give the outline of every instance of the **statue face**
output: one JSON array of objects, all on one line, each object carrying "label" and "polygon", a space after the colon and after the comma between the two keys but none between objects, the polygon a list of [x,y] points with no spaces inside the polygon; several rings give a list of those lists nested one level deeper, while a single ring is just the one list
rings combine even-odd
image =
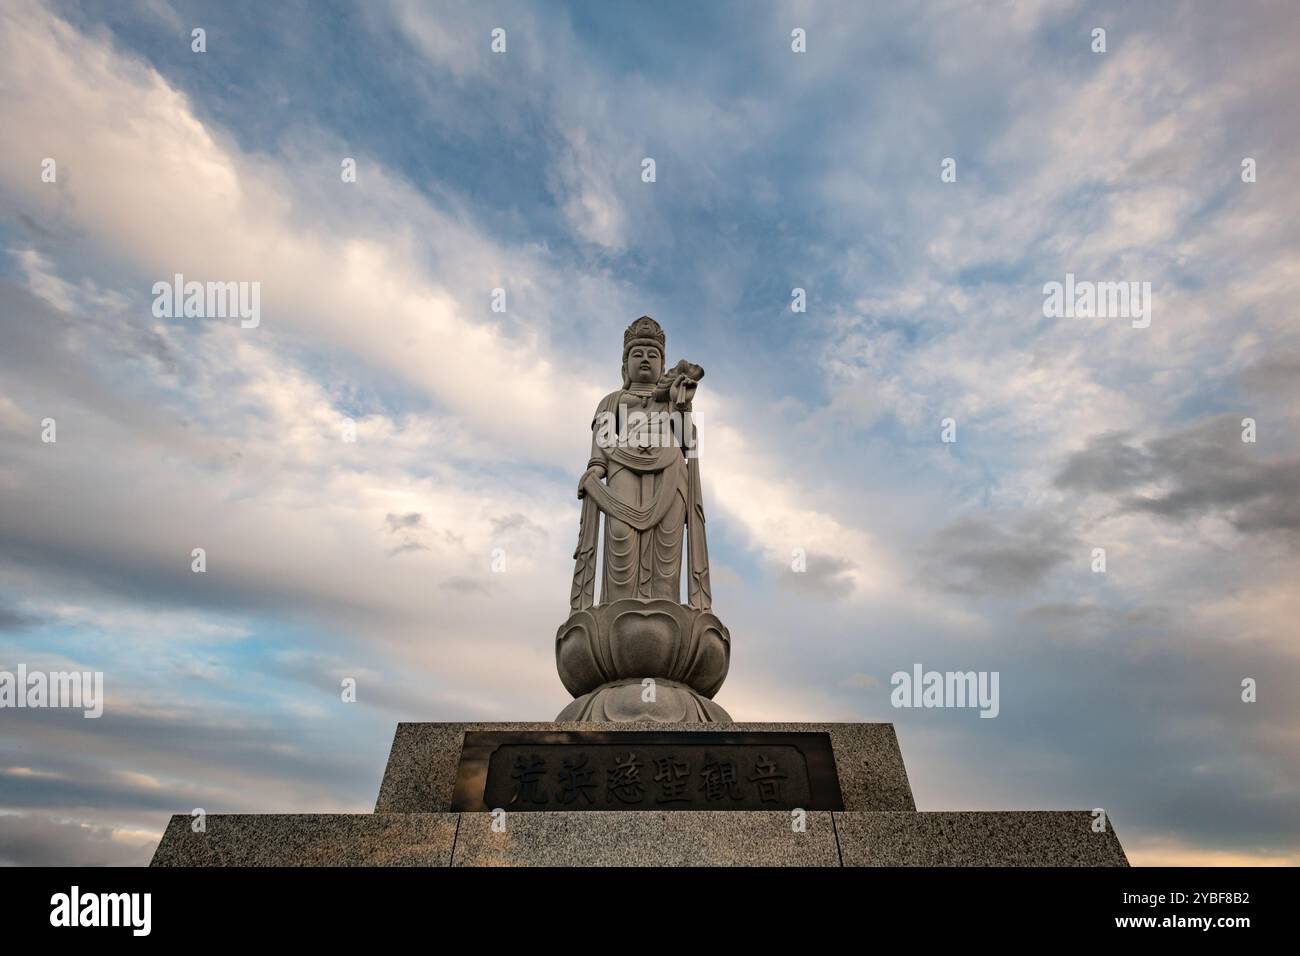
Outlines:
[{"label": "statue face", "polygon": [[655,345],[635,345],[630,350],[627,357],[626,364],[629,381],[633,383],[654,384],[658,383],[663,371],[663,360],[661,352]]}]

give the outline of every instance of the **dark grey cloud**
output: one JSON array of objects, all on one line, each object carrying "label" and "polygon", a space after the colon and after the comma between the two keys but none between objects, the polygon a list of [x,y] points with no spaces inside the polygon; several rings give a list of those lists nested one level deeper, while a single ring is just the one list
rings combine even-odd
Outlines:
[{"label": "dark grey cloud", "polygon": [[1238,383],[1250,392],[1263,395],[1287,397],[1292,400],[1291,411],[1297,411],[1296,405],[1300,403],[1300,354],[1284,352],[1269,356],[1244,370],[1238,377]]},{"label": "dark grey cloud", "polygon": [[1264,441],[1242,442],[1242,416],[1224,415],[1143,443],[1114,432],[1096,437],[1083,449],[1070,455],[1054,482],[1059,489],[1113,495],[1121,511],[1150,513],[1174,521],[1186,521],[1213,514],[1223,517],[1242,533],[1282,533],[1300,540],[1300,458],[1269,458]]},{"label": "dark grey cloud", "polygon": [[846,558],[818,552],[811,552],[806,555],[806,570],[796,572],[790,567],[784,567],[780,577],[780,583],[823,598],[840,599],[848,596],[853,591],[854,583],[851,575],[856,567],[855,563]]},{"label": "dark grey cloud", "polygon": [[35,627],[43,623],[41,618],[31,615],[9,606],[0,603],[0,632],[16,632]]},{"label": "dark grey cloud", "polygon": [[1041,584],[1050,572],[1071,558],[1077,547],[1076,539],[1064,522],[1052,515],[1027,512],[1001,515],[976,515],[959,518],[934,533],[923,550],[923,572],[928,583],[956,593],[977,595],[1021,592]]},{"label": "dark grey cloud", "polygon": [[419,527],[424,524],[424,516],[416,511],[411,513],[401,514],[388,513],[385,518],[386,525],[390,533],[397,533],[403,530]]},{"label": "dark grey cloud", "polygon": [[1083,451],[1071,454],[1054,482],[1059,488],[1107,493],[1119,492],[1136,486],[1150,479],[1151,469],[1149,460],[1142,450],[1130,444],[1126,433],[1112,432],[1095,437]]},{"label": "dark grey cloud", "polygon": [[1034,605],[1021,612],[1016,626],[1024,625],[1032,628],[1036,636],[1049,640],[1106,640],[1116,634],[1146,634],[1169,631],[1173,617],[1170,608],[1160,605],[1140,606],[1127,608],[1112,606],[1087,599],[1050,601]]},{"label": "dark grey cloud", "polygon": [[[0,807],[85,806],[145,806],[163,808],[192,806],[197,793],[228,792],[232,781],[249,778],[274,778],[304,788],[338,792],[341,783],[354,780],[349,755],[338,752],[304,752],[300,743],[318,731],[310,721],[263,713],[233,721],[218,709],[197,705],[192,710],[123,708],[109,695],[102,718],[85,720],[79,712],[53,709],[30,709],[6,715],[6,739],[0,747]],[[136,770],[173,783],[161,787],[106,775],[105,766]],[[16,776],[9,771],[27,767],[49,776]],[[344,718],[358,711],[338,711]]]},{"label": "dark grey cloud", "polygon": [[18,220],[30,231],[43,239],[51,239],[56,240],[62,238],[58,234],[39,223],[29,214],[23,211],[18,211],[17,216]]},{"label": "dark grey cloud", "polygon": [[19,807],[27,809],[58,808],[66,811],[88,809],[99,811],[153,811],[162,815],[181,811],[194,801],[193,791],[187,787],[144,787],[106,772],[101,768],[84,764],[77,766],[75,777],[69,778],[19,774],[12,769],[0,769],[0,794],[6,807]]},{"label": "dark grey cloud", "polygon": [[141,414],[150,407],[132,399],[107,379],[116,362],[130,365],[150,359],[169,375],[190,375],[194,371],[188,358],[154,330],[149,300],[142,297],[135,307],[106,307],[88,303],[74,314],[65,312],[9,279],[0,283],[0,327],[5,337],[5,349],[0,351],[0,365],[22,380],[27,391],[59,398],[61,406],[77,403],[113,420],[135,425],[157,416]]},{"label": "dark grey cloud", "polygon": [[504,516],[492,518],[493,532],[499,536],[515,531],[525,531],[530,533],[544,536],[546,532],[543,528],[523,514],[517,512]]},{"label": "dark grey cloud", "polygon": [[79,538],[74,525],[39,524],[39,512],[0,508],[0,572],[37,570],[69,593],[118,597],[145,607],[203,609],[225,613],[277,612],[309,605],[324,616],[355,612],[379,614],[386,610],[381,601],[359,592],[320,593],[307,584],[297,587],[283,580],[259,580],[259,576],[213,564],[210,551],[208,573],[201,575],[190,572],[189,542],[177,540],[177,556],[107,547],[101,542]]},{"label": "dark grey cloud", "polygon": [[1025,611],[1023,616],[1028,620],[1052,623],[1059,622],[1078,622],[1092,619],[1103,613],[1104,609],[1095,603],[1085,602],[1070,602],[1066,601],[1038,604]]},{"label": "dark grey cloud", "polygon": [[411,552],[433,550],[427,541],[433,539],[445,545],[456,546],[463,546],[463,538],[449,529],[432,528],[424,514],[417,512],[409,512],[404,514],[388,513],[385,517],[385,526],[388,534],[395,536],[399,543],[387,552],[389,557]]},{"label": "dark grey cloud", "polygon": [[419,551],[426,551],[430,550],[428,546],[415,541],[407,541],[389,550],[386,554],[390,557],[394,557],[401,554]]},{"label": "dark grey cloud", "polygon": [[427,680],[412,680],[408,674],[375,670],[373,665],[379,663],[378,656],[364,645],[355,649],[351,656],[329,655],[303,651],[295,651],[274,655],[258,669],[265,675],[275,676],[309,686],[320,692],[320,700],[332,707],[340,703],[343,678],[355,680],[356,704],[342,704],[346,709],[354,706],[378,710],[401,719],[428,712],[439,690],[437,685]]},{"label": "dark grey cloud", "polygon": [[386,552],[389,558],[406,553],[431,550],[429,546],[419,539],[420,535],[429,529],[424,514],[415,511],[402,514],[388,513],[385,517],[385,523],[388,533],[397,537],[400,542]]}]

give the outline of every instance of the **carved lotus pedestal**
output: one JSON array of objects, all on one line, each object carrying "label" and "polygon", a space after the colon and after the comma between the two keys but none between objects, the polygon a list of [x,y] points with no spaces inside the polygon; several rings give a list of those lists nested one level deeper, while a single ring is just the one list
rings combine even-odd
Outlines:
[{"label": "carved lotus pedestal", "polygon": [[557,717],[556,721],[655,722],[730,722],[729,714],[711,699],[722,685],[729,667],[730,643],[728,630],[712,612],[686,607],[669,600],[625,599],[573,612],[556,633],[556,665],[564,685],[575,698]]}]

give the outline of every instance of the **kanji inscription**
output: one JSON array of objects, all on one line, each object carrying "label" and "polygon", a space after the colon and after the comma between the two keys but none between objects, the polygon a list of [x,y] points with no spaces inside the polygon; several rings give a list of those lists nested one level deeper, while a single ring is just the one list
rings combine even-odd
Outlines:
[{"label": "kanji inscription", "polygon": [[512,811],[646,809],[720,810],[843,809],[828,735],[823,733],[665,732],[470,732],[466,732],[452,810],[488,810],[500,807]]}]

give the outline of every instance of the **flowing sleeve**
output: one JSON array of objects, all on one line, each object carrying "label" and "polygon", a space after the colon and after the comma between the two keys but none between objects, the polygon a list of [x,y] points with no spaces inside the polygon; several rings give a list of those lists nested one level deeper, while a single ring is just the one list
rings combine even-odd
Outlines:
[{"label": "flowing sleeve", "polygon": [[593,415],[591,453],[587,464],[588,468],[598,465],[609,469],[607,450],[600,445],[602,436],[616,435],[617,423],[616,413],[621,392],[614,392],[602,399]]}]

